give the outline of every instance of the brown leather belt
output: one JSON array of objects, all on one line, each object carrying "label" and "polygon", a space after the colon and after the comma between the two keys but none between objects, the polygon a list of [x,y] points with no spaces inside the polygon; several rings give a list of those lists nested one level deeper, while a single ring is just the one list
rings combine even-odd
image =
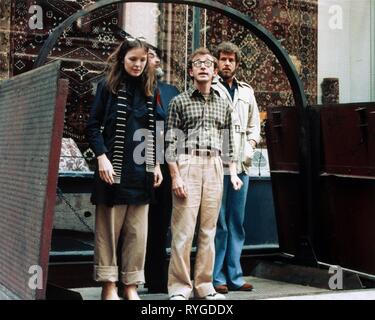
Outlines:
[{"label": "brown leather belt", "polygon": [[219,156],[221,155],[221,151],[217,149],[192,149],[186,148],[185,150],[185,154],[197,156],[210,157]]}]

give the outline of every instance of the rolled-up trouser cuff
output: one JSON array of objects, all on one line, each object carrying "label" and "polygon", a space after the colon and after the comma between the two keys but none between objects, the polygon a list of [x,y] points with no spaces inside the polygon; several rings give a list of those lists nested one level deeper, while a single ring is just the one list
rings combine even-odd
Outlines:
[{"label": "rolled-up trouser cuff", "polygon": [[94,268],[94,280],[100,282],[117,282],[118,280],[118,267],[116,266],[101,266],[95,265]]},{"label": "rolled-up trouser cuff", "polygon": [[144,270],[139,270],[141,271],[125,272],[121,272],[121,279],[122,283],[126,285],[139,284],[144,284],[145,282]]}]

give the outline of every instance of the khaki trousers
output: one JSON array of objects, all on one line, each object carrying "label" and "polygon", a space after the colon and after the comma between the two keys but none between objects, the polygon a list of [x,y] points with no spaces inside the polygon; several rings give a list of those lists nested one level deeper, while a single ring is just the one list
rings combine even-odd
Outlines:
[{"label": "khaki trousers", "polygon": [[[212,277],[215,254],[215,240],[216,226],[222,197],[223,181],[223,167],[220,157],[215,156],[211,157],[205,157],[189,155],[183,155],[179,157],[178,164],[179,170],[182,178],[186,184],[188,195],[186,199],[179,199],[173,193],[173,207],[171,223],[172,238],[171,251],[171,257],[168,274],[168,290],[169,296],[178,295],[182,295],[188,299],[193,289],[196,297],[202,297],[216,292],[212,283]],[[194,269],[194,288],[190,277],[190,256],[195,229],[197,221],[199,225],[197,239],[197,251]]]},{"label": "khaki trousers", "polygon": [[115,282],[119,280],[117,258],[116,254],[120,235],[122,238],[121,259],[122,270],[121,271],[121,281],[126,285],[144,283],[144,268],[147,239],[148,209],[149,205],[121,205],[110,207],[103,205],[96,206],[95,235],[94,268],[94,280],[101,282]]}]

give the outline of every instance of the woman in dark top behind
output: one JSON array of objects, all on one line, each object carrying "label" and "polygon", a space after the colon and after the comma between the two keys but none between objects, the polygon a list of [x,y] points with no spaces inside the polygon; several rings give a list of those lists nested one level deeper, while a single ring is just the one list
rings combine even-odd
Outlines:
[{"label": "woman in dark top behind", "polygon": [[[102,299],[118,299],[116,283],[120,279],[124,286],[124,299],[138,300],[137,285],[144,282],[144,268],[147,237],[147,220],[149,203],[153,197],[153,188],[161,185],[162,177],[159,165],[155,163],[155,106],[153,95],[155,84],[153,73],[148,70],[147,59],[148,49],[146,43],[138,39],[127,38],[108,59],[109,66],[106,78],[98,84],[95,100],[92,107],[86,130],[87,139],[97,158],[98,168],[95,173],[94,186],[91,200],[96,206],[94,279],[102,283]],[[118,243],[122,243],[121,252],[121,273],[119,278],[116,254]]]}]

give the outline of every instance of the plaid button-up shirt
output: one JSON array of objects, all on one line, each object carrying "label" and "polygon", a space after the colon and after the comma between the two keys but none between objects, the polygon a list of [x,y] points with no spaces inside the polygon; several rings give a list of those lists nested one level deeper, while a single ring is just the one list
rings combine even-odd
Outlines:
[{"label": "plaid button-up shirt", "polygon": [[224,161],[235,161],[233,149],[233,138],[231,112],[230,104],[219,96],[212,88],[209,95],[206,100],[197,88],[192,87],[175,98],[170,102],[167,120],[167,125],[166,144],[167,148],[166,155],[168,161],[177,161],[177,154],[184,153],[186,149],[216,149],[220,151]]}]

